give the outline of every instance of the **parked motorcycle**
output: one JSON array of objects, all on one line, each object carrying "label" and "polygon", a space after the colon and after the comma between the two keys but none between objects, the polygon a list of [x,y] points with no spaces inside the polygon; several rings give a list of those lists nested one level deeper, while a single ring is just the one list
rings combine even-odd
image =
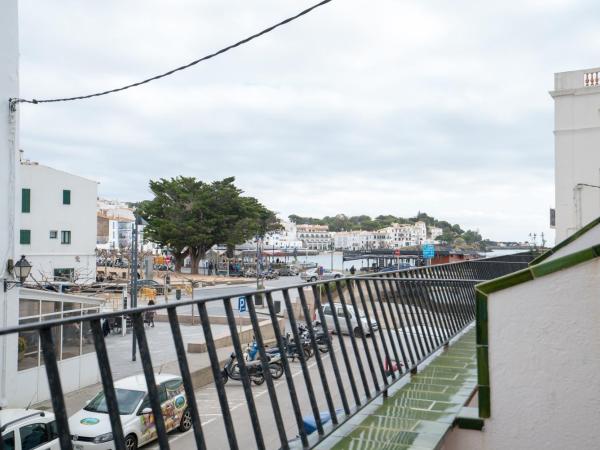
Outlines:
[{"label": "parked motorcycle", "polygon": [[[281,357],[278,347],[273,349],[266,349],[267,356],[269,359],[269,365],[272,378],[276,379],[280,378],[283,374],[283,365],[281,361]],[[245,351],[245,357],[246,361],[255,361],[259,353],[257,344],[255,339],[249,346]]]},{"label": "parked motorcycle", "polygon": [[[313,330],[317,347],[321,353],[326,353],[329,351],[329,347],[327,343],[327,333],[323,329],[319,321],[313,321]],[[302,337],[310,342],[310,334],[307,325],[299,324],[298,326],[298,330]]]},{"label": "parked motorcycle", "polygon": [[[241,375],[235,352],[232,352],[229,359],[226,363],[222,370],[223,382],[227,383],[228,379],[241,381]],[[246,362],[246,367],[251,380],[254,384],[259,385],[264,383],[265,379],[261,362],[258,360],[254,361],[250,361]]]}]

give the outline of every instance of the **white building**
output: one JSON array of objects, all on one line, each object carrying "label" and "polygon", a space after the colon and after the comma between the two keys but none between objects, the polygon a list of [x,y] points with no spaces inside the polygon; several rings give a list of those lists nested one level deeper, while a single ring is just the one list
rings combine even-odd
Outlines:
[{"label": "white building", "polygon": [[332,242],[331,234],[327,225],[297,224],[297,233],[298,239],[302,241],[304,248],[315,250],[330,250]]},{"label": "white building", "polygon": [[418,221],[414,224],[401,224],[395,223],[388,227],[378,230],[385,234],[386,248],[397,248],[420,245],[426,242],[427,238],[427,228],[425,222]]},{"label": "white building", "polygon": [[[100,382],[101,380],[89,321],[76,324],[64,325],[52,328],[62,388],[65,393],[77,390]],[[5,397],[6,403],[12,407],[23,407],[31,403],[41,402],[50,398],[50,394],[37,331],[25,331],[18,334],[17,345],[9,349],[9,362],[7,377],[11,385],[26,386],[26,389],[9,389]],[[19,303],[18,324],[57,319],[100,312],[103,301],[96,298],[62,294],[54,292],[21,288],[19,294]]]},{"label": "white building", "polygon": [[19,165],[20,185],[17,198],[20,208],[19,253],[25,255],[32,266],[30,278],[39,281],[75,281],[81,283],[94,282],[96,277],[96,259],[95,250],[97,182],[29,161],[24,161]]},{"label": "white building", "polygon": [[595,68],[568,72],[555,73],[554,90],[549,93],[555,101],[555,174],[556,242],[560,242],[600,215],[600,154],[598,150],[600,139],[600,68]]},{"label": "white building", "polygon": [[[8,271],[9,263],[18,261],[19,257],[17,234],[19,227],[19,216],[17,212],[16,191],[18,184],[18,108],[10,109],[7,104],[7,98],[19,98],[18,67],[18,25],[17,0],[7,0],[0,3],[0,84],[0,98],[3,105],[0,109],[0,193],[0,265],[0,281],[14,281],[14,275]],[[19,385],[14,377],[17,361],[16,353],[18,344],[17,335],[0,336],[0,407],[8,404],[7,396],[18,386],[24,390],[29,387],[25,385]],[[19,300],[19,288],[0,289],[0,327],[4,328],[16,325],[18,321]]]},{"label": "white building", "polygon": [[429,227],[428,230],[428,235],[429,235],[428,239],[429,243],[434,243],[437,237],[441,236],[443,233],[443,229],[438,227]]},{"label": "white building", "polygon": [[[90,211],[87,204],[79,208],[79,201],[97,188],[95,183],[62,173],[59,179],[51,168],[22,166],[19,162],[18,141],[18,104],[14,109],[0,108],[0,190],[3,194],[0,198],[0,278],[10,283],[0,290],[0,327],[5,328],[28,322],[57,318],[81,313],[83,308],[88,313],[99,309],[99,300],[71,296],[47,291],[24,289],[15,285],[14,273],[8,271],[23,253],[36,271],[43,264],[52,267],[75,267],[86,260],[77,261],[74,257],[94,254],[95,216],[95,192]],[[49,398],[48,382],[39,354],[40,343],[36,333],[23,332],[0,337],[0,407],[22,407]],[[84,339],[86,323],[78,331],[72,325],[53,328],[63,391],[68,392],[100,381],[94,346]],[[5,0],[0,6],[0,99],[18,98],[18,25],[17,0]],[[71,231],[71,243],[60,244],[61,234],[57,235],[59,251],[49,254],[55,250],[36,238],[43,236],[51,240],[49,230]],[[68,206],[78,209],[92,225],[81,231],[82,223],[68,210]],[[22,212],[28,204],[23,199],[21,188],[29,189],[29,212]],[[71,205],[64,204],[65,195],[62,190],[70,190],[69,198]],[[28,235],[31,243],[18,243]],[[49,257],[59,265],[49,265]],[[48,176],[52,183],[46,184]],[[27,229],[31,233],[20,233]]]},{"label": "white building", "polygon": [[379,231],[373,231],[355,230],[357,231],[339,232],[332,233],[332,237],[334,241],[335,248],[341,250],[352,250],[356,251],[361,250],[369,250],[386,248],[386,233]]},{"label": "white building", "polygon": [[[133,209],[126,204],[121,202],[103,199],[98,199],[97,204],[97,225],[96,248],[100,250],[115,251],[130,249],[132,243],[133,229],[135,217]],[[148,242],[144,237],[144,225],[138,225],[138,249],[145,252],[158,253],[160,249],[159,245],[152,242]]]},{"label": "white building", "polygon": [[263,241],[263,247],[266,249],[299,249],[303,248],[303,242],[298,239],[297,228],[295,223],[287,221],[279,221],[283,227],[283,230],[274,231],[266,234]]}]

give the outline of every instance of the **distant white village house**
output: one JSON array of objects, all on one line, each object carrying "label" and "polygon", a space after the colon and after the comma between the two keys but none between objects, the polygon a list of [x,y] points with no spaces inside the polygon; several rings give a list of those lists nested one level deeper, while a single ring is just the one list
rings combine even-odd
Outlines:
[{"label": "distant white village house", "polygon": [[[97,250],[116,251],[130,249],[132,244],[133,226],[135,218],[133,209],[126,204],[115,200],[97,199],[97,227],[96,246]],[[138,248],[145,252],[157,253],[160,250],[159,245],[148,241],[144,238],[144,225],[139,225],[138,240]]]}]

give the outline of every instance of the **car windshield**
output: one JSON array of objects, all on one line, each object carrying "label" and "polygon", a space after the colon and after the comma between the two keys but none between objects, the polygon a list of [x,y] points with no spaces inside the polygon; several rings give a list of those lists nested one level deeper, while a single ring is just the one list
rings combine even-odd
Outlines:
[{"label": "car windshield", "polygon": [[[132,414],[137,406],[144,396],[146,392],[116,388],[115,391],[119,410],[119,414],[124,415]],[[108,410],[104,393],[102,390],[92,399],[84,409],[84,410],[93,412],[104,413],[108,413]]]}]

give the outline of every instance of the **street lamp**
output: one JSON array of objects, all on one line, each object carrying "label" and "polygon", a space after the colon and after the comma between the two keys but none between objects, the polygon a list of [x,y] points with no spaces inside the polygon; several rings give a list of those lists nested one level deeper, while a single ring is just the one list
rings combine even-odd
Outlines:
[{"label": "street lamp", "polygon": [[[134,214],[134,218],[135,218],[132,229],[132,245],[131,252],[132,250],[131,260],[132,258],[131,267],[131,280],[130,307],[133,308],[137,307],[138,270],[138,239],[139,227],[140,225],[144,226],[149,225],[142,217],[135,213]],[[135,329],[132,329],[132,361],[136,361],[136,342]]]},{"label": "street lamp", "polygon": [[[29,275],[32,267],[30,263],[26,260],[25,255],[22,255],[20,260],[16,264],[12,265],[12,260],[9,260],[7,267],[7,271],[15,276],[19,280],[17,281],[4,280],[4,292],[6,292],[11,288],[17,286],[21,286],[25,281]],[[13,286],[9,289],[9,285]]]}]

